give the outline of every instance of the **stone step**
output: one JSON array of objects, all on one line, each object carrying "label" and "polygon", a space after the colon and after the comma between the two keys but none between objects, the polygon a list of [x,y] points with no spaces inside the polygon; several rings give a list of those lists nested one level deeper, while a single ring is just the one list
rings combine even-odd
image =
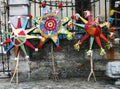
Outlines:
[{"label": "stone step", "polygon": [[9,78],[10,77],[10,73],[8,72],[0,72],[0,79],[4,78],[2,79],[6,78]]}]

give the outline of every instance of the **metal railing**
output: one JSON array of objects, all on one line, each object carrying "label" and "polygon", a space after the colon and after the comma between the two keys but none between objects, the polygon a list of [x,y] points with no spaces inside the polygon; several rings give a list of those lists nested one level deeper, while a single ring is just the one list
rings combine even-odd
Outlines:
[{"label": "metal railing", "polygon": [[55,12],[54,11],[57,7],[58,4],[61,3],[63,4],[61,11],[61,16],[71,16],[74,12],[75,14],[75,0],[60,0],[62,1],[54,0],[43,0],[45,1],[38,0],[40,1],[34,0],[30,0],[30,4],[31,8],[30,9],[30,13],[34,16],[41,16],[42,14],[42,10],[41,3],[44,2],[45,2],[48,7],[49,8],[51,12]]},{"label": "metal railing", "polygon": [[[0,43],[3,42],[4,39],[5,41],[6,37],[3,33],[3,32],[8,31],[8,23],[9,17],[8,19],[9,15],[8,17],[9,13],[8,0],[1,0],[0,3],[1,4],[0,9]],[[9,62],[9,56],[4,54],[4,48],[6,47],[0,44],[0,78],[5,78],[10,77],[10,73]]]}]

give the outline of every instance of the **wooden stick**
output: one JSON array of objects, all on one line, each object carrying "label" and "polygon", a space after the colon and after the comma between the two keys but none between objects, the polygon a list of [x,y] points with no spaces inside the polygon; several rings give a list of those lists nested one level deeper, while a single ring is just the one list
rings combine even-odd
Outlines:
[{"label": "wooden stick", "polygon": [[94,74],[93,65],[93,59],[91,55],[90,57],[90,63],[91,69],[90,73],[88,77],[88,82],[90,79],[90,78],[92,75],[93,73],[94,81],[96,81],[95,72]]},{"label": "wooden stick", "polygon": [[56,82],[57,79],[55,66],[54,57],[53,47],[53,43],[51,41],[51,51],[52,59],[52,63],[53,67],[52,65],[53,69],[53,78]]},{"label": "wooden stick", "polygon": [[18,52],[17,60],[14,72],[12,77],[10,81],[10,84],[15,76],[16,74],[16,82],[18,87],[18,72],[19,60],[19,54]]},{"label": "wooden stick", "polygon": [[[16,76],[16,89],[17,89],[18,85],[18,70],[19,64],[19,60],[17,61],[17,65]],[[19,59],[19,58],[18,57],[18,59]]]},{"label": "wooden stick", "polygon": [[120,14],[120,11],[115,11],[115,12]]}]

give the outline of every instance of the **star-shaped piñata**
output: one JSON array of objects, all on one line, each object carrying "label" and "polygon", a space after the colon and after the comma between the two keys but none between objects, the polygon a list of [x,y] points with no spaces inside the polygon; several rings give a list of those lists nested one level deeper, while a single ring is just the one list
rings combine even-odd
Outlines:
[{"label": "star-shaped pi\u00f1ata", "polygon": [[108,49],[112,46],[111,42],[106,38],[102,32],[102,27],[108,23],[109,22],[105,22],[105,24],[99,24],[98,18],[96,18],[95,22],[92,18],[92,16],[91,11],[88,11],[88,10],[83,13],[85,13],[85,17],[88,18],[88,21],[87,21],[79,15],[77,16],[86,24],[82,25],[84,24],[76,24],[75,22],[75,25],[77,25],[81,27],[84,27],[84,29],[86,33],[74,46],[78,51],[80,49],[80,45],[86,40],[89,38],[90,38],[90,47],[88,51],[87,52],[88,55],[91,55],[92,53],[92,48],[94,40],[95,40],[98,45],[100,48],[100,55],[104,55],[106,53],[104,49],[103,48],[101,41],[102,40],[104,40],[107,44]]},{"label": "star-shaped pi\u00f1ata", "polygon": [[22,27],[21,28],[21,24],[20,17],[18,17],[18,19],[17,28],[15,28],[11,22],[9,22],[12,29],[12,32],[6,32],[7,35],[10,35],[10,38],[9,38],[0,44],[3,44],[10,43],[6,50],[6,54],[7,53],[14,47],[15,51],[15,58],[16,60],[18,55],[19,49],[20,47],[24,53],[26,57],[24,58],[29,58],[29,56],[28,56],[26,51],[25,46],[26,45],[35,50],[35,51],[39,50],[33,46],[28,40],[29,39],[37,38],[41,39],[41,36],[32,36],[28,34],[28,33],[32,31],[37,27],[31,27],[33,28],[29,29],[26,30],[29,19],[29,17],[27,17],[27,19]]},{"label": "star-shaped pi\u00f1ata", "polygon": [[64,17],[62,18],[58,15],[60,15],[60,9],[62,6],[62,4],[59,4],[57,10],[55,12],[51,13],[50,12],[48,8],[47,8],[45,3],[42,4],[43,10],[43,16],[41,16],[40,20],[38,22],[38,32],[41,34],[42,38],[40,41],[39,45],[38,43],[38,48],[42,48],[42,45],[47,41],[45,40],[51,39],[57,47],[55,48],[58,50],[62,48],[59,46],[59,39],[58,35],[61,34],[65,34],[67,35],[67,39],[69,40],[72,39],[72,33],[67,30],[64,26],[64,25],[70,21],[70,18],[68,17]]}]

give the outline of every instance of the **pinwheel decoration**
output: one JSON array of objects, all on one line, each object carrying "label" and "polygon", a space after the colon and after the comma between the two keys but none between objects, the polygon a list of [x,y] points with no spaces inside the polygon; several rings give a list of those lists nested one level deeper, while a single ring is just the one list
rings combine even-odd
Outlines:
[{"label": "pinwheel decoration", "polygon": [[[112,25],[114,20],[116,21],[120,21],[120,18],[115,18],[109,17],[108,20]],[[114,10],[112,9],[110,12],[110,16],[113,16],[114,14],[115,13],[120,14],[120,11]],[[118,27],[112,26],[111,28],[110,26],[110,31],[113,32],[117,29],[120,29],[120,27]]]},{"label": "pinwheel decoration", "polygon": [[[85,13],[85,17],[88,18],[88,21],[83,18],[78,14],[75,15],[80,18],[85,24],[78,24],[76,23],[74,24],[82,27],[84,27],[84,29],[86,33],[83,37],[84,38],[82,38],[74,45],[75,49],[79,50],[80,49],[80,45],[86,40],[90,37],[90,47],[88,51],[87,52],[88,55],[91,55],[93,51],[92,52],[92,47],[94,40],[94,38],[96,42],[100,48],[101,52],[100,50],[100,55],[104,55],[105,53],[105,51],[102,46],[100,39],[104,40],[107,44],[107,47],[110,48],[111,47],[111,43],[110,42],[104,35],[101,30],[102,30],[102,26],[104,26],[104,24],[99,24],[98,18],[96,18],[95,22],[92,18],[91,12],[87,10],[88,11],[83,12]],[[106,23],[105,24],[106,26]]]},{"label": "pinwheel decoration", "polygon": [[25,29],[27,28],[27,25],[29,20],[29,16],[22,27],[21,28],[21,24],[20,17],[18,17],[18,19],[17,28],[15,28],[13,24],[10,22],[10,25],[12,29],[12,32],[4,32],[8,35],[10,35],[10,38],[9,38],[3,42],[1,43],[4,44],[9,43],[11,44],[7,47],[6,52],[7,54],[14,46],[15,50],[15,58],[16,60],[18,55],[19,49],[20,47],[26,56],[26,58],[30,58],[29,57],[27,54],[25,47],[25,45],[35,50],[35,51],[39,50],[33,46],[28,40],[29,39],[37,38],[41,39],[41,36],[32,36],[28,34],[28,33],[32,31],[37,27],[33,27],[29,29]]},{"label": "pinwheel decoration", "polygon": [[119,11],[112,9],[110,12],[110,16],[111,16],[115,15],[113,14],[116,13],[120,14],[120,11]]},{"label": "pinwheel decoration", "polygon": [[47,42],[48,39],[51,39],[57,47],[55,48],[58,50],[62,48],[59,46],[59,36],[57,35],[62,34],[66,34],[68,39],[68,40],[72,39],[72,33],[67,30],[64,25],[68,22],[69,22],[71,18],[67,17],[62,17],[58,16],[60,15],[60,9],[62,6],[62,4],[59,4],[57,10],[55,12],[51,13],[50,12],[48,8],[45,3],[42,3],[43,11],[43,16],[41,16],[40,20],[36,23],[38,23],[38,29],[34,31],[34,33],[39,32],[41,34],[42,38],[40,41],[40,42],[37,47],[41,49],[44,43]]},{"label": "pinwheel decoration", "polygon": [[[115,37],[115,31],[120,29],[120,26],[115,26],[113,24],[109,29],[111,33],[110,38],[110,39],[114,40],[115,44],[119,44],[120,38],[119,37]],[[116,21],[120,21],[120,19],[119,18],[115,18],[111,17],[115,14],[114,13],[120,14],[120,11],[119,11],[112,9],[110,12],[110,16],[112,16],[108,18],[108,20],[112,25],[113,23],[114,19]],[[120,48],[120,47],[119,46],[119,48]]]}]

